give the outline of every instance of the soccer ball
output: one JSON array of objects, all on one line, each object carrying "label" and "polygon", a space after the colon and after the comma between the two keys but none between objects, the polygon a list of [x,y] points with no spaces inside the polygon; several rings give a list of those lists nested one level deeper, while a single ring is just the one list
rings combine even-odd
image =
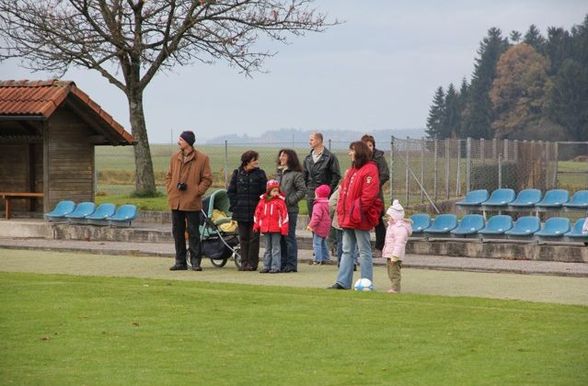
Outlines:
[{"label": "soccer ball", "polygon": [[373,284],[371,280],[367,278],[360,278],[355,282],[354,286],[354,290],[357,291],[372,291],[374,288]]}]

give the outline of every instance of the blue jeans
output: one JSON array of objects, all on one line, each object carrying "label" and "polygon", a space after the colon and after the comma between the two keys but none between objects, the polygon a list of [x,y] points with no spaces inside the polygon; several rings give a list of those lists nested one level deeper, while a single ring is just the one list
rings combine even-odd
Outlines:
[{"label": "blue jeans", "polygon": [[314,261],[319,262],[324,262],[329,261],[329,255],[327,243],[327,239],[320,236],[313,232],[313,248],[315,256],[314,257]]},{"label": "blue jeans", "polygon": [[265,244],[264,265],[264,269],[269,269],[277,271],[280,271],[281,265],[281,250],[280,246],[281,234],[279,233],[264,233]]},{"label": "blue jeans", "polygon": [[370,239],[370,232],[361,230],[349,229],[343,229],[343,252],[337,278],[337,283],[347,289],[351,288],[353,277],[353,263],[352,252],[357,247],[359,251],[361,278],[367,278],[373,281],[372,253]]},{"label": "blue jeans", "polygon": [[[341,229],[336,229],[335,227],[336,235],[336,245],[337,261],[338,265],[340,265],[341,259],[343,252],[342,240],[343,238],[343,230]],[[357,246],[356,247],[353,251],[352,256],[352,257],[354,264],[358,264],[358,256],[359,254]]]},{"label": "blue jeans", "polygon": [[281,241],[281,269],[283,270],[290,269],[296,271],[297,269],[298,252],[296,236],[296,231],[297,219],[298,213],[294,212],[288,212],[289,224],[289,232],[287,236],[282,236]]}]

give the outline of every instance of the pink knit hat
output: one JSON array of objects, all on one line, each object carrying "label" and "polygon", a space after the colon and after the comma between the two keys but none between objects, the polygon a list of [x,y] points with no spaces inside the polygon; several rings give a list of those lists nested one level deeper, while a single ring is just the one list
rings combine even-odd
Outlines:
[{"label": "pink knit hat", "polygon": [[330,186],[325,184],[321,185],[315,189],[315,196],[318,198],[328,198],[330,194],[331,190]]},{"label": "pink knit hat", "polygon": [[279,190],[280,185],[278,181],[274,179],[271,179],[267,181],[266,186],[266,192],[269,193],[275,188],[278,188]]}]

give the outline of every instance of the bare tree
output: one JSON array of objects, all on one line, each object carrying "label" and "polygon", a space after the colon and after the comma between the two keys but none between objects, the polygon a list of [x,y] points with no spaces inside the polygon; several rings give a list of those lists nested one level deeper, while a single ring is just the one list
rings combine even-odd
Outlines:
[{"label": "bare tree", "polygon": [[0,0],[0,61],[11,58],[21,58],[23,67],[36,71],[52,71],[60,78],[72,65],[98,71],[106,79],[125,93],[128,101],[132,133],[137,141],[135,151],[136,189],[138,193],[155,194],[156,188],[143,108],[143,93],[157,72],[179,65],[187,65],[195,62],[210,63],[224,60],[248,76],[261,69],[264,59],[276,53],[256,48],[255,43],[261,38],[287,43],[287,36],[300,36],[309,31],[321,32],[338,21],[328,22],[325,16],[312,7],[313,0],[45,0]]}]

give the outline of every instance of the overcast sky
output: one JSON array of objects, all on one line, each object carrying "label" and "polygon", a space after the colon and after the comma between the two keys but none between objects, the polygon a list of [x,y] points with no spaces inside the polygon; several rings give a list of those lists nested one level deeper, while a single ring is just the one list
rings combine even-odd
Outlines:
[{"label": "overcast sky", "polygon": [[[500,28],[506,37],[513,29],[523,33],[534,23],[545,36],[547,27],[554,26],[570,29],[573,25],[581,23],[588,12],[587,0],[470,1],[316,0],[316,6],[331,17],[345,22],[319,34],[309,34],[301,38],[292,38],[289,46],[278,46],[279,53],[265,62],[266,73],[259,73],[248,79],[222,62],[211,66],[196,64],[158,75],[146,90],[144,101],[150,143],[168,143],[184,129],[195,130],[199,141],[225,134],[247,134],[257,136],[268,130],[284,128],[313,129],[344,129],[362,132],[384,129],[423,128],[435,88],[453,83],[458,87],[463,77],[470,81],[477,50],[488,29],[494,26]],[[71,70],[62,78],[73,81],[130,132],[127,103],[123,93],[97,74],[86,70]],[[2,79],[51,79],[50,73],[32,73],[18,67],[16,60],[0,63]]]}]

